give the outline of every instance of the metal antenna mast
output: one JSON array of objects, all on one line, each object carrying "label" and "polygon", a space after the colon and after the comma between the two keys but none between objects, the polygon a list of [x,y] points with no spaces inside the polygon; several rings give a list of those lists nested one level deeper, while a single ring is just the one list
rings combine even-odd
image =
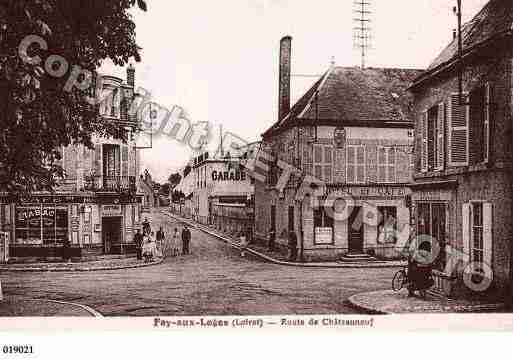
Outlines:
[{"label": "metal antenna mast", "polygon": [[353,38],[354,43],[354,47],[361,52],[361,68],[364,69],[366,65],[367,50],[371,49],[372,46],[371,43],[372,38],[371,33],[372,30],[370,26],[371,21],[370,17],[372,13],[369,8],[371,4],[371,0],[355,0],[354,3],[354,9],[353,11],[356,17],[353,19],[355,23]]}]

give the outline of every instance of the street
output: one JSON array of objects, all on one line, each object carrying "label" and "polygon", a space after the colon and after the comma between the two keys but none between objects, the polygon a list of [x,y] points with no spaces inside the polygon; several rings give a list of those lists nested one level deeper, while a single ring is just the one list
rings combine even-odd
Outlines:
[{"label": "street", "polygon": [[[127,270],[69,273],[24,273],[4,272],[0,274],[5,296],[20,295],[35,298],[69,301],[89,306],[106,316],[143,316],[236,315],[279,315],[357,313],[344,301],[350,296],[357,293],[375,290],[389,289],[392,276],[396,268],[354,269],[343,268],[337,269],[295,268],[266,263],[252,256],[241,258],[239,252],[218,239],[192,228],[191,255],[167,258],[162,265]],[[155,211],[151,219],[152,228],[155,232],[161,224],[169,236],[173,228],[182,226],[162,213]]]}]

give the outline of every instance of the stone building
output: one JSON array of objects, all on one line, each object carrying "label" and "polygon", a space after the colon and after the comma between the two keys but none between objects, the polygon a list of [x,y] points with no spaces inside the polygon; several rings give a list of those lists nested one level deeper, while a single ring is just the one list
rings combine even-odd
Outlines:
[{"label": "stone building", "polygon": [[148,170],[145,170],[143,174],[140,175],[137,182],[138,192],[143,195],[142,204],[143,211],[148,212],[153,208],[158,207],[159,203],[158,194],[155,189],[155,183],[153,180],[151,175]]},{"label": "stone building", "polygon": [[192,174],[195,178],[192,198],[193,206],[193,218],[201,224],[210,224],[221,230],[234,234],[251,229],[253,225],[253,211],[254,181],[246,173],[244,166],[239,158],[210,158],[207,152],[193,159]]},{"label": "stone building", "polygon": [[135,70],[131,65],[127,70],[127,81],[111,76],[97,76],[96,89],[107,95],[101,102],[98,113],[107,121],[114,121],[129,132],[127,144],[117,140],[93,136],[94,150],[81,145],[71,145],[62,149],[62,165],[66,174],[53,193],[32,193],[25,197],[20,198],[4,193],[0,198],[0,222],[4,231],[10,234],[10,256],[15,259],[19,257],[33,257],[43,259],[49,259],[62,256],[63,243],[69,241],[73,258],[91,255],[128,253],[134,250],[133,233],[139,227],[142,197],[136,193],[136,181],[139,171],[139,155],[134,138],[137,125],[136,116],[130,115],[128,110],[136,96],[134,89],[135,83]]},{"label": "stone building", "polygon": [[[411,89],[415,99],[415,183],[412,196],[416,221],[416,234],[427,234],[433,237],[441,250],[436,255],[436,288],[448,295],[469,294],[468,286],[462,284],[463,273],[473,273],[472,268],[484,271],[486,280],[493,279],[486,294],[503,292],[511,284],[511,243],[513,239],[512,192],[512,154],[513,52],[512,48],[513,4],[507,1],[492,0],[469,22],[462,27],[462,53],[458,51],[457,35],[420,77],[416,79]],[[493,273],[490,277],[486,275],[488,266]],[[460,78],[463,89],[460,93]]]},{"label": "stone building", "polygon": [[[255,181],[255,229],[257,237],[266,241],[270,230],[275,231],[279,245],[286,245],[288,231],[295,231],[298,238],[298,253],[300,258],[310,261],[360,257],[365,254],[383,258],[394,258],[401,255],[393,248],[396,240],[392,230],[411,221],[406,199],[409,193],[408,185],[411,181],[413,134],[412,100],[406,89],[421,72],[417,70],[397,69],[338,67],[332,66],[290,109],[290,69],[291,37],[281,39],[279,99],[279,120],[264,133],[260,154],[264,152],[270,159],[266,183]],[[290,178],[282,191],[276,188],[283,171],[276,164],[278,160],[300,170]],[[309,196],[298,197],[299,189],[305,184],[305,176],[310,176],[323,185],[312,184]]]}]

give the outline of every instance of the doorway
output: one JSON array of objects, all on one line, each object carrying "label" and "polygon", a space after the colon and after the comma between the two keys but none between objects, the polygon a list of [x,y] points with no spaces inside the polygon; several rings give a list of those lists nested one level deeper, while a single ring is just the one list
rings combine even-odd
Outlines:
[{"label": "doorway", "polygon": [[102,220],[102,237],[104,249],[104,254],[121,254],[122,227],[121,225],[122,221],[122,217],[103,217]]},{"label": "doorway", "polygon": [[348,236],[349,254],[362,254],[364,251],[364,235],[363,214],[362,207],[354,207],[349,218],[348,225]]}]

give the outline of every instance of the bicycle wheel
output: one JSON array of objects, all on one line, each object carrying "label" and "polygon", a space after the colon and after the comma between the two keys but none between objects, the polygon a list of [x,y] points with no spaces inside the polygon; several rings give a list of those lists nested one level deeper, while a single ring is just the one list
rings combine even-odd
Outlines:
[{"label": "bicycle wheel", "polygon": [[405,282],[406,284],[406,274],[404,270],[400,270],[395,274],[393,279],[392,282],[392,288],[394,291],[398,291],[402,289],[404,284]]}]

